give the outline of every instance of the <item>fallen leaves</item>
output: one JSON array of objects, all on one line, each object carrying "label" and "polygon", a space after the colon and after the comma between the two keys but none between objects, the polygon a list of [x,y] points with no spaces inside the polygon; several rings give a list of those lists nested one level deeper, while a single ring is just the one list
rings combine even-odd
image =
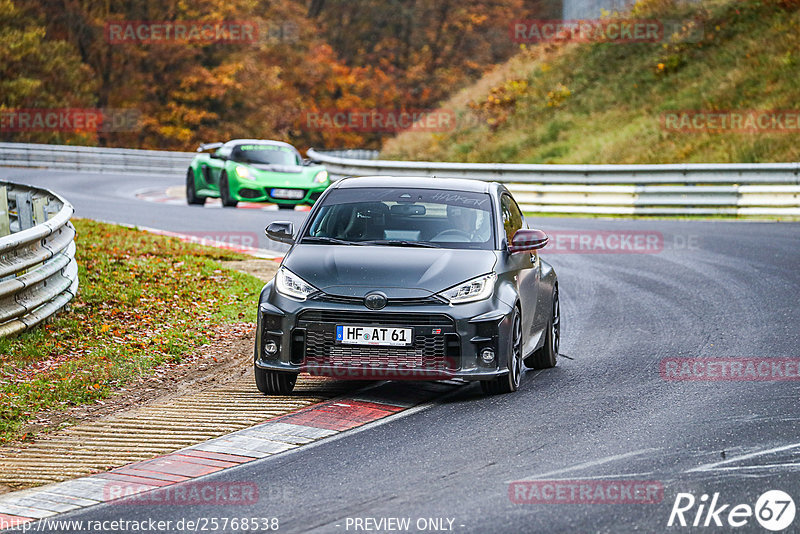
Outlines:
[{"label": "fallen leaves", "polygon": [[52,323],[12,340],[0,340],[0,442],[13,438],[16,429],[41,409],[73,406],[99,399],[133,379],[164,372],[163,367],[191,359],[192,353],[217,335],[218,325],[236,321],[247,321],[242,328],[252,328],[256,299],[262,283],[254,278],[220,268],[209,257],[230,258],[234,253],[217,251],[173,239],[97,222],[76,220],[82,237],[77,252],[81,288],[70,313],[61,315]]}]

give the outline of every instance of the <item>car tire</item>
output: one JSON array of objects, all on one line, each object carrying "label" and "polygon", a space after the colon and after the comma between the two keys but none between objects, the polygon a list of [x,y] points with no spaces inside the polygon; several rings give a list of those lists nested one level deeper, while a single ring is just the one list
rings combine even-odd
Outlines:
[{"label": "car tire", "polygon": [[187,203],[190,205],[204,205],[206,199],[197,195],[196,190],[195,178],[193,169],[189,168],[187,172],[186,183],[186,193]]},{"label": "car tire", "polygon": [[223,171],[220,178],[220,197],[223,207],[237,207],[238,201],[231,198],[229,185],[228,181],[227,174]]},{"label": "car tire", "polygon": [[297,378],[297,374],[293,373],[278,372],[265,370],[254,366],[256,386],[259,391],[266,395],[287,395],[291,393],[295,385]]},{"label": "car tire", "polygon": [[512,335],[510,341],[510,348],[509,352],[511,356],[508,364],[509,372],[505,375],[489,381],[481,381],[481,387],[484,393],[490,395],[509,393],[516,391],[519,387],[523,370],[522,349],[522,327],[521,314],[518,308],[515,306],[512,318]]},{"label": "car tire", "polygon": [[524,360],[525,366],[535,369],[545,369],[554,367],[557,363],[557,359],[560,343],[560,306],[558,292],[558,288],[556,287],[553,294],[551,316],[546,329],[544,345]]},{"label": "car tire", "polygon": [[277,204],[279,210],[293,210],[295,209],[295,205],[293,204]]}]

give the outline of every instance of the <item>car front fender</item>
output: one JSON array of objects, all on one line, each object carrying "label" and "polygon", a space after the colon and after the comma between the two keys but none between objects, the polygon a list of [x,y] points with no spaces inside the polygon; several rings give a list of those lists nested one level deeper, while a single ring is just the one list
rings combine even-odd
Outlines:
[{"label": "car front fender", "polygon": [[544,330],[550,319],[552,311],[554,290],[558,282],[555,270],[549,263],[541,260],[541,275],[540,279],[535,320],[535,330]]}]

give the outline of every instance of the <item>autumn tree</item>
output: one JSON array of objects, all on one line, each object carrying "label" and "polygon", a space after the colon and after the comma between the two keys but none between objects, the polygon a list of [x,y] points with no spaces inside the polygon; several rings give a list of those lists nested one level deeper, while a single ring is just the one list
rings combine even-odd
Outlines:
[{"label": "autumn tree", "polygon": [[[99,86],[90,67],[83,64],[79,55],[72,44],[64,40],[48,38],[43,21],[33,14],[22,11],[10,0],[0,0],[0,53],[0,110],[54,108],[86,108],[95,105]],[[90,143],[94,140],[93,134],[78,134],[67,132],[17,132],[1,131],[4,140],[21,142]]]},{"label": "autumn tree", "polygon": [[[29,0],[22,7],[0,0],[7,47],[4,53],[4,105],[80,106],[136,110],[142,118],[133,131],[101,132],[85,141],[103,145],[171,149],[192,149],[199,142],[244,137],[279,138],[304,147],[379,146],[385,134],[308,127],[307,114],[323,109],[422,109],[433,107],[447,95],[516,51],[508,31],[511,21],[532,15],[524,0],[199,0],[176,3],[129,0],[123,3],[92,0]],[[260,28],[292,27],[291,34],[270,35],[268,30],[255,40],[232,42],[112,42],[105,33],[107,24],[127,21],[245,21]],[[63,134],[39,133],[37,139],[59,142]]]}]

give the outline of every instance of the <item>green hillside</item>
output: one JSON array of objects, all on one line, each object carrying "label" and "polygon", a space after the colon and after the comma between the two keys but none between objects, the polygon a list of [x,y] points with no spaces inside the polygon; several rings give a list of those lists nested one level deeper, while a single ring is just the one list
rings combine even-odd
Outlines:
[{"label": "green hillside", "polygon": [[[689,3],[672,0],[643,0],[625,18],[691,21],[665,43],[632,43],[606,42],[521,45],[519,54],[440,106],[455,111],[459,123],[453,131],[436,133],[408,132],[385,142],[381,158],[473,162],[582,163],[751,162],[800,161],[800,125],[797,120],[800,103],[800,0],[717,0]],[[783,110],[777,129],[763,128],[737,132],[717,123],[714,130],[680,131],[665,126],[665,112],[716,110],[760,118],[765,110]]]}]

